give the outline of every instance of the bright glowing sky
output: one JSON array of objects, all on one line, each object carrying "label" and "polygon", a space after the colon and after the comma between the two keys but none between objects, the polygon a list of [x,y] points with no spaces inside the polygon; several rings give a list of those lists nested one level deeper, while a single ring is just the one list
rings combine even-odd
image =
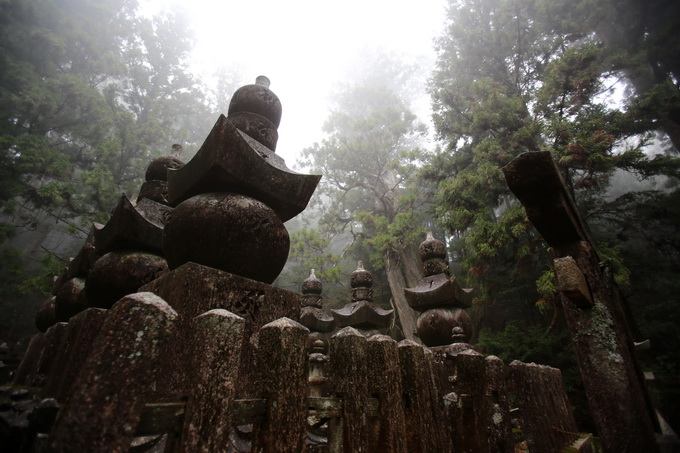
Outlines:
[{"label": "bright glowing sky", "polygon": [[[180,5],[190,17],[195,39],[193,71],[206,80],[218,67],[237,67],[248,83],[253,83],[257,75],[263,74],[271,79],[271,89],[280,97],[283,107],[283,116],[279,131],[277,151],[291,168],[301,150],[322,138],[321,126],[326,118],[333,88],[351,76],[351,67],[363,49],[381,49],[403,55],[405,60],[434,60],[433,39],[440,35],[443,25],[445,0],[259,0],[220,1],[212,0],[141,0],[143,11],[153,13],[173,5]],[[424,97],[414,108],[422,121],[429,121],[428,100]]]}]

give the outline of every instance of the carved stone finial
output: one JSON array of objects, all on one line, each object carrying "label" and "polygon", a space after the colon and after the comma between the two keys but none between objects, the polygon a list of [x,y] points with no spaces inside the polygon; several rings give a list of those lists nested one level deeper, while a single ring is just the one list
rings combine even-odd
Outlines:
[{"label": "carved stone finial", "polygon": [[315,274],[315,270],[311,268],[310,276],[304,280],[301,286],[302,292],[302,305],[300,322],[312,332],[329,332],[334,329],[335,321],[332,316],[326,315],[322,309],[322,284]]},{"label": "carved stone finial", "polygon": [[350,276],[350,285],[352,289],[352,300],[353,302],[362,300],[371,301],[373,300],[373,292],[371,288],[373,284],[373,277],[371,273],[363,268],[363,261],[359,261],[356,269]]},{"label": "carved stone finial", "polygon": [[371,332],[379,328],[385,328],[389,326],[391,322],[393,314],[393,310],[385,310],[373,302],[373,292],[372,288],[373,281],[373,277],[371,273],[363,267],[363,262],[359,261],[356,269],[350,276],[350,285],[352,289],[351,302],[345,305],[342,309],[336,310],[332,310],[340,326],[349,326]]},{"label": "carved stone finial", "polygon": [[281,117],[281,104],[277,96],[267,87],[266,78],[261,78],[258,83],[239,88],[232,97],[228,117],[221,116],[195,156],[182,168],[168,171],[168,202],[175,207],[165,226],[163,245],[170,269],[175,269],[189,261],[269,284],[275,280],[286,262],[290,244],[290,238],[283,222],[295,216],[305,208],[320,178],[318,175],[304,175],[290,171],[282,159],[273,152],[277,134],[276,129]]},{"label": "carved stone finial", "polygon": [[428,230],[426,240],[420,244],[419,249],[421,259],[423,263],[423,272],[425,277],[442,273],[450,276],[449,266],[447,256],[446,245],[441,241],[434,238],[431,231]]},{"label": "carved stone finial", "polygon": [[255,84],[247,85],[240,88],[234,93],[228,108],[228,118],[236,127],[271,150],[275,150],[278,139],[278,133],[277,129],[280,123],[282,114],[282,108],[278,97],[269,89],[270,81],[267,77],[262,75],[257,77]]},{"label": "carved stone finial", "polygon": [[266,88],[269,88],[270,84],[271,83],[269,78],[263,75],[261,75],[256,78],[256,84],[263,86]]},{"label": "carved stone finial", "polygon": [[309,277],[303,281],[301,288],[303,296],[303,305],[309,305],[320,306],[321,297],[322,289],[322,283],[315,274],[315,269],[311,269]]}]

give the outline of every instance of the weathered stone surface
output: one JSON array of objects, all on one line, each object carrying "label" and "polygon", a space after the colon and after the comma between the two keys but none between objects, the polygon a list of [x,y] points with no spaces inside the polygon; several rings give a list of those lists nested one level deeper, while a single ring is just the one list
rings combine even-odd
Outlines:
[{"label": "weathered stone surface", "polygon": [[379,413],[378,418],[373,424],[373,428],[370,432],[368,451],[408,452],[404,434],[406,426],[403,404],[403,393],[401,383],[401,377],[399,357],[396,340],[384,335],[374,335],[367,340],[368,381],[369,394],[379,399]]},{"label": "weathered stone surface", "polygon": [[142,201],[144,199],[149,199],[163,205],[170,206],[167,198],[168,194],[168,187],[166,181],[153,180],[144,182],[141,187],[137,197],[138,201]]},{"label": "weathered stone surface", "polygon": [[302,306],[311,306],[321,308],[322,306],[322,296],[321,296],[323,288],[322,283],[315,275],[315,269],[310,269],[310,276],[304,280],[301,286],[302,298]]},{"label": "weathered stone surface", "polygon": [[41,332],[46,332],[48,328],[55,324],[57,321],[55,309],[55,301],[56,297],[52,296],[44,301],[40,306],[36,314],[36,320],[35,320],[37,329]]},{"label": "weathered stone surface", "polygon": [[142,199],[135,206],[127,196],[123,195],[118,205],[113,212],[110,220],[105,226],[95,232],[95,243],[98,254],[119,250],[141,250],[159,253],[163,252],[163,230],[167,216],[173,209],[147,198]]},{"label": "weathered stone surface", "polygon": [[[275,287],[256,281],[193,263],[187,263],[139,289],[153,292],[164,298],[180,315],[176,344],[187,344],[190,339],[188,335],[190,320],[212,309],[222,308],[243,317],[246,321],[244,337],[244,348],[242,352],[239,372],[238,393],[243,394],[253,390],[245,388],[246,378],[253,375],[255,364],[254,351],[259,339],[258,332],[260,327],[278,318],[285,317],[296,319],[300,312],[300,294]],[[177,372],[185,367],[185,360],[178,350],[173,350],[168,362],[163,365],[167,376],[170,381],[167,385],[168,397],[182,397],[186,385]]]},{"label": "weathered stone surface", "polygon": [[[487,424],[489,451],[501,453],[511,453],[515,451],[512,433],[512,429],[509,404],[508,400],[507,377],[507,367],[502,360],[495,356],[489,356],[485,358],[485,382],[486,386],[485,393],[487,412],[486,420]],[[544,390],[540,387],[533,388],[538,393]]]},{"label": "weathered stone surface", "polygon": [[407,301],[412,308],[419,311],[423,311],[429,308],[439,307],[448,305],[467,308],[471,306],[470,290],[460,288],[455,278],[450,277],[444,273],[440,273],[423,278],[420,280],[415,288],[405,288],[404,291]]},{"label": "weathered stone surface", "polygon": [[100,258],[90,272],[85,285],[85,290],[90,306],[100,308],[109,308],[122,297],[136,292],[140,287],[164,274],[168,271],[166,260],[158,255],[142,252],[110,252]]},{"label": "weathered stone surface", "polygon": [[625,302],[614,282],[606,278],[600,268],[600,261],[592,245],[588,232],[549,152],[522,154],[503,169],[508,185],[525,207],[529,218],[553,249],[557,257],[571,256],[585,277],[593,303],[592,307],[581,308],[562,292],[560,296],[567,324],[570,330],[590,409],[604,449],[608,451],[658,451],[654,436],[655,416],[634,353],[633,338],[624,308]]},{"label": "weathered stone surface", "polygon": [[[466,311],[460,308],[439,308],[435,309],[430,309],[422,313],[418,318],[416,322],[416,332],[423,343],[429,346],[441,346],[456,342],[467,342],[471,336],[472,330],[472,322]],[[459,328],[462,330],[454,332],[454,328]],[[453,334],[457,334],[455,338]]]},{"label": "weathered stone surface", "polygon": [[145,173],[145,181],[167,181],[167,174],[169,169],[175,170],[184,166],[185,164],[182,160],[177,157],[171,156],[159,156],[161,157],[154,158],[148,166]]},{"label": "weathered stone surface", "polygon": [[187,346],[191,349],[192,371],[191,385],[184,420],[180,445],[180,451],[191,452],[214,452],[219,451],[229,444],[229,437],[231,426],[232,407],[236,389],[235,382],[238,378],[238,366],[240,359],[245,320],[241,317],[222,309],[213,309],[195,318],[192,323],[192,340]]},{"label": "weathered stone surface", "polygon": [[[366,339],[355,329],[351,327],[346,327],[331,337],[330,345],[330,354],[331,358],[329,375],[333,393],[339,397],[344,397],[342,425],[342,436],[329,439],[329,445],[339,449],[331,451],[369,451],[368,447],[370,436],[369,418],[367,412],[369,393],[367,351]],[[331,435],[338,432],[331,425]]]},{"label": "weathered stone surface", "polygon": [[428,346],[441,346],[456,343],[466,343],[472,335],[472,323],[468,314],[463,309],[471,306],[472,289],[464,289],[459,286],[455,277],[450,277],[445,243],[432,237],[432,233],[428,231],[426,240],[421,243],[419,248],[423,266],[424,276],[414,288],[404,288],[404,295],[409,306],[420,313],[415,323],[414,332],[421,341]]},{"label": "weathered stone surface", "polygon": [[259,76],[256,80],[256,84],[245,85],[234,92],[228,108],[228,116],[241,112],[248,112],[257,114],[269,120],[277,129],[280,124],[282,113],[282,108],[281,103],[277,96],[269,89],[270,83],[269,79],[264,76]]},{"label": "weathered stone surface", "polygon": [[530,450],[543,452],[560,451],[578,438],[577,426],[565,391],[560,370],[551,367],[514,361],[509,366],[509,382],[511,392],[515,397],[521,413],[521,426]]},{"label": "weathered stone surface", "polygon": [[13,384],[20,385],[27,385],[29,376],[35,373],[46,344],[46,333],[38,333],[32,337],[22,360],[13,378]]},{"label": "weathered stone surface", "polygon": [[68,266],[68,271],[66,275],[67,279],[77,278],[75,277],[85,278],[100,255],[97,253],[95,242],[95,232],[103,228],[103,225],[97,223],[93,223],[90,232],[83,245],[76,256],[71,261]]},{"label": "weathered stone surface", "polygon": [[558,284],[558,290],[571,300],[573,301],[576,306],[583,308],[591,307],[593,303],[585,277],[572,257],[569,256],[561,258],[554,259],[554,269]]},{"label": "weathered stone surface", "polygon": [[114,305],[101,330],[77,380],[72,398],[61,411],[49,438],[49,452],[91,451],[124,452],[128,450],[144,405],[156,384],[159,354],[165,350],[177,315],[162,299],[150,293],[137,293],[124,298]]},{"label": "weathered stone surface", "polygon": [[406,426],[404,431],[408,452],[424,452],[447,451],[451,444],[451,430],[445,422],[442,400],[433,370],[433,362],[434,356],[430,350],[410,340],[403,340],[398,344],[398,348],[404,405],[404,414]]},{"label": "weathered stone surface", "polygon": [[301,308],[300,323],[312,331],[325,332],[331,332],[335,326],[335,319],[331,316],[326,315],[323,310],[323,309],[311,306],[307,306]]},{"label": "weathered stone surface", "polygon": [[320,397],[328,395],[328,367],[329,359],[328,355],[329,347],[329,342],[325,335],[319,332],[310,332],[307,343],[309,370],[308,379],[310,387],[309,394],[310,397]]},{"label": "weathered stone surface", "polygon": [[445,395],[446,424],[452,429],[452,439],[453,451],[461,451],[478,452],[489,451],[489,434],[487,430],[487,418],[488,414],[486,394],[485,358],[480,354],[468,348],[457,353],[449,347],[442,346],[431,348],[435,356],[435,361],[439,363],[435,370],[437,374],[437,382],[441,393]]},{"label": "weathered stone surface", "polygon": [[373,302],[363,301],[352,302],[339,309],[331,309],[338,326],[351,326],[357,328],[377,328],[386,327],[390,325],[393,315],[393,310],[385,310]]},{"label": "weathered stone surface", "polygon": [[258,114],[247,112],[234,113],[229,114],[228,118],[236,128],[243,132],[269,149],[275,152],[278,139],[278,132],[276,126],[266,118]]},{"label": "weathered stone surface", "polygon": [[559,170],[553,160],[549,151],[542,152],[526,152],[520,155],[502,169],[510,189],[519,199],[525,207],[529,219],[549,244],[554,247],[560,245],[582,240],[588,240],[589,236],[587,230],[569,196]]},{"label": "weathered stone surface", "polygon": [[237,129],[223,114],[193,159],[180,169],[168,171],[168,197],[171,204],[175,205],[197,194],[212,192],[235,192],[252,197],[271,207],[284,222],[300,213],[307,205],[321,177],[317,175],[304,175],[296,173],[287,168],[284,161],[271,150]]},{"label": "weathered stone surface", "polygon": [[52,291],[52,295],[55,295],[64,283],[70,279],[69,275],[69,267],[67,266],[61,269],[60,275],[53,277]]},{"label": "weathered stone surface", "polygon": [[54,366],[56,357],[67,331],[67,323],[57,322],[46,331],[45,336],[45,345],[36,367],[29,375],[26,384],[38,387],[44,385]]},{"label": "weathered stone surface", "polygon": [[306,347],[309,330],[297,322],[287,318],[281,318],[263,326],[259,333],[258,362],[258,393],[267,399],[267,419],[257,432],[254,442],[254,451],[297,453],[304,450],[306,438],[305,421],[307,414],[308,376]]},{"label": "weathered stone surface", "polygon": [[164,241],[164,249],[170,268],[174,269],[190,261],[267,283],[273,282],[279,274],[287,259],[290,243],[288,232],[273,210],[263,203],[247,196],[229,193],[205,193],[193,197],[179,204],[174,210],[165,228]]},{"label": "weathered stone surface", "polygon": [[56,317],[59,322],[68,322],[70,318],[87,308],[87,300],[80,297],[80,293],[84,290],[85,284],[85,280],[81,278],[72,278],[63,284],[55,296],[54,307]]},{"label": "weathered stone surface", "polygon": [[68,323],[66,335],[59,349],[55,362],[55,369],[49,378],[45,391],[45,395],[54,397],[63,402],[71,396],[74,383],[95,342],[108,313],[105,309],[89,308],[84,311],[72,317]]}]

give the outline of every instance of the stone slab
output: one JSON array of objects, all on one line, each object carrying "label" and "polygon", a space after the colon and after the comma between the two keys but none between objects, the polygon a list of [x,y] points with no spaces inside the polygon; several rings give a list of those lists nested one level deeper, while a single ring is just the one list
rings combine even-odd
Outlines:
[{"label": "stone slab", "polygon": [[179,315],[177,334],[168,362],[162,365],[168,374],[168,395],[160,396],[162,399],[185,396],[187,384],[176,370],[191,362],[183,354],[184,347],[190,339],[190,320],[208,311],[215,309],[227,310],[245,319],[243,347],[240,364],[239,379],[237,383],[237,395],[248,396],[243,393],[249,391],[248,381],[255,368],[255,360],[254,351],[258,344],[258,331],[263,325],[283,317],[298,320],[300,314],[301,296],[297,293],[195,263],[189,262],[140,288],[140,291],[150,291],[162,297]]}]

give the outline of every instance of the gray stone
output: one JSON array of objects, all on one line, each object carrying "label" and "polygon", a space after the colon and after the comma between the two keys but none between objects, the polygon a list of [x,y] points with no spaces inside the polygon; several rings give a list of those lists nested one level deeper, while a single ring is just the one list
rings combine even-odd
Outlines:
[{"label": "gray stone", "polygon": [[159,356],[167,347],[177,314],[161,299],[152,293],[137,293],[124,298],[114,305],[101,330],[77,380],[72,397],[68,403],[60,412],[49,439],[49,451],[56,452],[91,451],[123,452],[128,450],[144,407],[156,384]]},{"label": "gray stone", "polygon": [[163,252],[163,230],[167,216],[173,209],[148,198],[141,199],[135,206],[127,196],[123,194],[118,205],[114,210],[108,223],[102,228],[95,231],[95,243],[97,252],[101,255],[110,251],[123,250],[141,250],[159,253]]},{"label": "gray stone", "polygon": [[180,451],[191,452],[210,452],[219,451],[229,444],[229,437],[231,426],[232,405],[235,397],[236,385],[245,323],[244,319],[223,309],[213,309],[195,318],[192,323],[192,340],[187,346],[191,349],[192,375],[182,433]]},{"label": "gray stone", "polygon": [[236,128],[227,118],[222,115],[197,153],[182,169],[168,171],[168,199],[173,206],[197,194],[212,192],[235,192],[252,197],[271,207],[284,222],[300,213],[307,205],[321,177],[317,175],[305,175],[296,173],[287,168],[284,161],[271,150]]},{"label": "gray stone", "polygon": [[284,452],[296,453],[304,450],[306,438],[305,422],[307,415],[307,398],[309,391],[306,347],[309,330],[297,322],[287,318],[281,318],[262,327],[259,333],[257,386],[259,395],[267,399],[267,421],[256,434],[253,451]]}]

